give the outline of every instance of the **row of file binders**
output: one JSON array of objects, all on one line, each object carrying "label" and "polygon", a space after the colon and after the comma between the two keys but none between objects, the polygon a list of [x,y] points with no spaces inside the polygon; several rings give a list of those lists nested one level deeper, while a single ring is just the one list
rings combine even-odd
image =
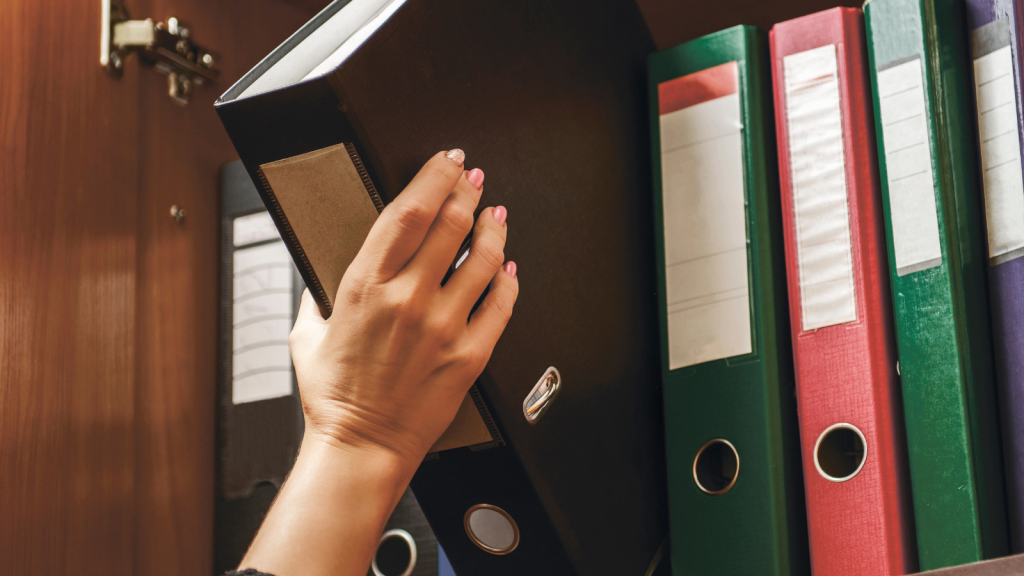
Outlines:
[{"label": "row of file binders", "polygon": [[650,58],[650,106],[672,554],[674,574],[901,574],[958,565],[1024,551],[1024,182],[1021,158],[1021,6],[1017,1],[979,0],[870,0],[863,9],[838,8],[777,24],[769,35],[748,25],[731,28],[656,54]]},{"label": "row of file binders", "polygon": [[[239,330],[223,347],[221,487],[230,512],[258,486],[279,483],[297,446],[298,401],[282,341],[298,290],[289,281],[289,258],[327,317],[344,271],[377,215],[439,147],[459,147],[488,174],[483,205],[508,207],[510,236],[505,256],[520,263],[521,292],[512,320],[457,417],[413,478],[409,510],[400,506],[387,530],[406,528],[412,541],[398,574],[434,573],[432,540],[415,538],[404,514],[418,505],[455,571],[464,575],[649,576],[675,574],[895,574],[983,560],[1024,547],[1024,402],[1024,188],[1021,180],[1018,9],[1005,0],[873,0],[864,10],[837,9],[777,25],[770,37],[751,27],[734,28],[655,55],[650,61],[650,90],[645,92],[643,66],[654,45],[633,0],[519,0],[335,0],[227,91],[215,106],[259,195],[225,223],[225,332]],[[241,218],[254,218],[275,237],[239,244],[233,237]],[[250,248],[271,259],[281,274],[263,274],[240,264]],[[265,376],[271,345],[282,353],[274,377]],[[259,298],[276,289],[277,305]],[[264,423],[275,414],[281,430]]]}]

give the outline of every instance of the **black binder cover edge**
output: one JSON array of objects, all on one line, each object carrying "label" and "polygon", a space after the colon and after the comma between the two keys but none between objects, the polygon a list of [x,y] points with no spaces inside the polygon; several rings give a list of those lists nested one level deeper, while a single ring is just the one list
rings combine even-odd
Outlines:
[{"label": "black binder cover edge", "polygon": [[[244,75],[219,98],[215,106],[225,102],[233,101],[267,71],[298,45],[307,37],[348,4],[352,0],[335,0],[318,13],[315,17],[304,25],[261,61],[252,69]],[[291,86],[285,86],[277,90],[287,89]],[[249,97],[255,97],[260,95],[258,94]]]}]

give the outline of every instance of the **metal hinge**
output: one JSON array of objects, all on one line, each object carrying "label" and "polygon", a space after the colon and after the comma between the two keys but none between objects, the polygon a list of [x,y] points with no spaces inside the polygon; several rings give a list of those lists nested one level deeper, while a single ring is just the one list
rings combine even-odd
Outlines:
[{"label": "metal hinge", "polygon": [[151,19],[141,20],[130,20],[123,0],[102,0],[101,52],[100,63],[112,77],[121,78],[126,58],[133,52],[138,53],[140,62],[153,67],[168,78],[168,95],[176,103],[183,106],[187,104],[193,88],[216,80],[219,74],[217,67],[219,55],[193,43],[191,39],[191,29],[176,18],[169,18],[166,23],[154,23]]}]

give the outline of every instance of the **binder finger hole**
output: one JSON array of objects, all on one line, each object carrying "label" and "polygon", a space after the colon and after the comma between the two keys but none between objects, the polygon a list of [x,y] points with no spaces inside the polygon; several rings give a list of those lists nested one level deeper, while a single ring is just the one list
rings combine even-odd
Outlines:
[{"label": "binder finger hole", "polygon": [[866,459],[867,451],[867,443],[861,431],[851,424],[841,423],[830,426],[820,435],[815,447],[814,453],[815,465],[819,473],[826,479],[833,482],[843,482],[851,479],[857,475],[862,468]]},{"label": "binder finger hole", "polygon": [[374,576],[410,576],[415,568],[417,557],[417,549],[415,541],[409,532],[399,529],[394,529],[385,532],[379,541],[378,546],[371,563],[371,568]]},{"label": "binder finger hole", "polygon": [[517,525],[510,515],[500,508],[487,504],[479,504],[470,508],[467,512],[464,519],[464,527],[471,541],[483,550],[496,555],[503,555],[512,552],[517,546],[519,542],[519,530]]},{"label": "binder finger hole", "polygon": [[721,495],[727,492],[734,486],[738,476],[739,466],[739,456],[734,446],[725,439],[714,439],[704,444],[700,449],[695,458],[693,468],[693,475],[696,485],[702,492],[714,496]]}]

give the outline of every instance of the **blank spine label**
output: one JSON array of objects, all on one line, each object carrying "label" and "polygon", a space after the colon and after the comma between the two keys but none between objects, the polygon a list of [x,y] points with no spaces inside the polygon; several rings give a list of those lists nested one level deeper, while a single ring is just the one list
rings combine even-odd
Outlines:
[{"label": "blank spine label", "polygon": [[669,368],[674,369],[752,352],[742,138],[737,62],[732,62],[661,83],[659,89],[663,213],[668,329]]},{"label": "blank spine label", "polygon": [[972,35],[978,120],[990,264],[996,265],[1024,255],[1024,180],[1022,174],[1019,125],[1015,94],[1008,19],[1002,18],[975,30]]},{"label": "blank spine label", "polygon": [[885,166],[897,276],[901,276],[941,265],[942,259],[935,194],[931,149],[929,143],[921,60],[916,55],[913,59],[885,67],[876,73],[885,156]]},{"label": "blank spine label", "polygon": [[239,248],[233,254],[232,383],[232,402],[238,404],[286,396],[292,394],[292,367],[288,340],[292,324],[293,304],[293,266],[291,257],[280,238],[275,241]]},{"label": "blank spine label", "polygon": [[783,57],[786,118],[788,131],[802,323],[803,332],[857,320],[841,108],[838,71],[835,45],[829,45]]}]

